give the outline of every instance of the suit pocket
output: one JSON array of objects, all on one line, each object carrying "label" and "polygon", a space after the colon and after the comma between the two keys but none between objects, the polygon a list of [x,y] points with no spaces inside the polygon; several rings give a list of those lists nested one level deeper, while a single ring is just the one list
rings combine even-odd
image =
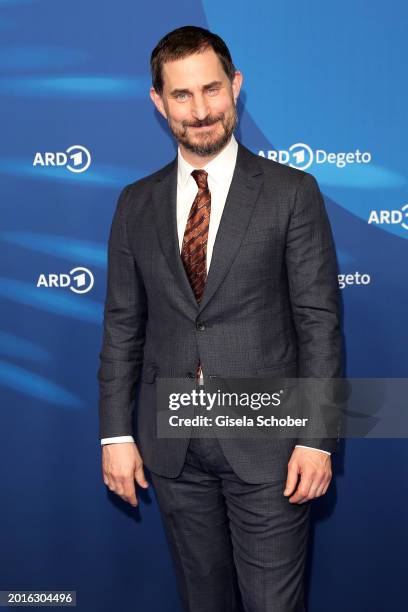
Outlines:
[{"label": "suit pocket", "polygon": [[154,364],[144,364],[142,369],[141,378],[142,382],[150,384],[154,383],[157,375],[158,369],[158,367]]}]

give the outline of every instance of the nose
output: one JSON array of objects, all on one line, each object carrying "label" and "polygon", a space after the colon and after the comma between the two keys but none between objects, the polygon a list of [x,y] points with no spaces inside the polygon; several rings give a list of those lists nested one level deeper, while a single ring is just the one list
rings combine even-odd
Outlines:
[{"label": "nose", "polygon": [[202,94],[198,94],[193,98],[192,113],[194,118],[200,121],[204,120],[210,113],[209,107],[205,98]]}]

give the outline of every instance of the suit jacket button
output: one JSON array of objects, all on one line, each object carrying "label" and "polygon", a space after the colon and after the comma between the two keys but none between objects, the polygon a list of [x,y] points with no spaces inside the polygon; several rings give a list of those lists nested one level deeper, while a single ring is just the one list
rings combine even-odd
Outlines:
[{"label": "suit jacket button", "polygon": [[203,322],[201,321],[197,321],[196,324],[196,329],[199,331],[203,331],[205,330],[205,326]]}]

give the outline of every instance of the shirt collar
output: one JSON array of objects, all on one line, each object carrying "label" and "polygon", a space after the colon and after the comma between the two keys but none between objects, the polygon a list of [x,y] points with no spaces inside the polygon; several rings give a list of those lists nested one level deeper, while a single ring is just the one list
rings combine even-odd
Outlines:
[{"label": "shirt collar", "polygon": [[[210,178],[218,184],[222,184],[228,176],[232,175],[234,171],[237,156],[238,144],[233,133],[228,143],[221,152],[202,168],[207,171]],[[180,147],[178,147],[178,186],[184,188],[195,167],[185,160],[180,151]]]}]

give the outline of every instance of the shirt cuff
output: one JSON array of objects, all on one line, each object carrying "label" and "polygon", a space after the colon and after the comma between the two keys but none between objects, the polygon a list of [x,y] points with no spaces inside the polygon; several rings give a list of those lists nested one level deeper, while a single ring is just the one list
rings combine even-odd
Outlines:
[{"label": "shirt cuff", "polygon": [[124,436],[118,436],[107,438],[100,439],[101,445],[115,443],[134,442],[134,438],[131,436],[126,435]]},{"label": "shirt cuff", "polygon": [[308,449],[316,450],[320,452],[326,453],[326,454],[330,455],[332,454],[328,451],[324,451],[326,450],[316,448],[303,445],[295,445],[295,447],[310,448]]}]

